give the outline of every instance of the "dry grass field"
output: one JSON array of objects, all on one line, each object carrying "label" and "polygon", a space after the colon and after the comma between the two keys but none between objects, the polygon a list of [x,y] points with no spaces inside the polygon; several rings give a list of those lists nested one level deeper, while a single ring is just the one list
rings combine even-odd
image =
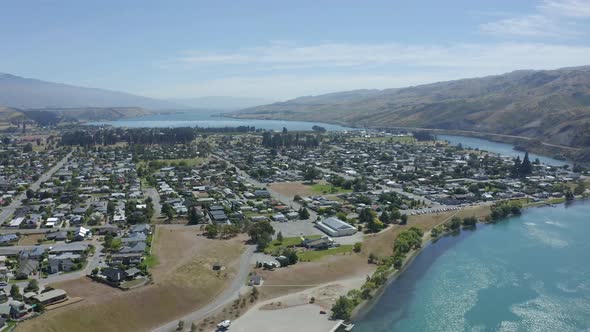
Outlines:
[{"label": "dry grass field", "polygon": [[302,182],[277,182],[269,185],[269,189],[270,188],[280,194],[288,197],[292,197],[296,195],[299,195],[303,197],[317,194],[311,186],[303,184]]},{"label": "dry grass field", "polygon": [[19,239],[18,244],[22,246],[27,245],[34,245],[38,244],[38,240],[41,239],[45,238],[46,234],[27,234],[29,235],[24,235]]},{"label": "dry grass field", "polygon": [[[203,306],[217,296],[231,280],[237,269],[237,260],[244,249],[242,239],[235,239],[227,241],[210,240],[198,235],[198,227],[190,227],[172,225],[157,228],[153,253],[158,257],[159,265],[153,268],[154,284],[125,292],[84,279],[60,283],[54,286],[66,290],[70,296],[83,297],[85,301],[66,307],[47,312],[39,317],[19,325],[16,331],[53,331],[57,332],[80,331],[147,331]],[[219,261],[228,268],[219,274],[211,270],[211,265]]]}]

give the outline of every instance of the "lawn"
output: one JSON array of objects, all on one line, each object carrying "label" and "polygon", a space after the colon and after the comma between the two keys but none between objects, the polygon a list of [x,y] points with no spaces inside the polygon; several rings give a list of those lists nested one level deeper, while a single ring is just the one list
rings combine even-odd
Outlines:
[{"label": "lawn", "polygon": [[[287,237],[283,239],[282,243],[277,240],[273,240],[270,245],[266,248],[265,247],[264,251],[266,254],[276,254],[278,250],[282,247],[287,247],[300,245],[301,243],[301,238],[299,237]],[[307,236],[304,238],[313,239],[317,239],[321,238],[321,235],[309,235],[311,236]]]},{"label": "lawn", "polygon": [[315,261],[323,258],[329,256],[341,254],[351,253],[354,245],[341,245],[341,246],[329,249],[323,250],[309,250],[302,252],[298,253],[299,261]]},{"label": "lawn", "polygon": [[142,263],[142,265],[146,266],[149,270],[150,269],[158,265],[158,261],[157,257],[153,254],[150,254],[145,257]]},{"label": "lawn", "polygon": [[326,183],[317,183],[312,185],[311,184],[311,188],[314,193],[321,194],[333,194],[344,193],[348,193],[352,192],[352,189],[346,189],[339,187]]}]

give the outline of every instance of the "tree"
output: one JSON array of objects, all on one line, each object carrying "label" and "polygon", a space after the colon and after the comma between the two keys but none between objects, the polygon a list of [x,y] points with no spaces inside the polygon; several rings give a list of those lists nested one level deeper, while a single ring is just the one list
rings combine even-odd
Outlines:
[{"label": "tree", "polygon": [[585,183],[583,181],[579,181],[574,189],[574,195],[581,195],[585,192],[586,188]]},{"label": "tree", "polygon": [[277,241],[280,243],[284,242],[283,241],[283,237],[282,232],[279,231],[277,235]]},{"label": "tree", "polygon": [[311,182],[312,184],[314,180],[320,176],[320,171],[314,167],[312,165],[311,167],[307,167],[305,171],[304,172],[304,178],[305,180]]},{"label": "tree", "polygon": [[284,249],[283,256],[285,256],[287,258],[289,265],[292,265],[297,263],[298,261],[298,256],[296,250],[292,249],[286,249],[285,251]]},{"label": "tree", "polygon": [[192,332],[196,332],[197,330],[197,326],[193,321],[191,324],[190,331]]},{"label": "tree", "polygon": [[332,319],[336,319],[349,320],[353,309],[354,305],[351,299],[350,299],[345,296],[340,296],[332,308]]},{"label": "tree", "polygon": [[258,249],[261,250],[267,247],[272,240],[272,235],[274,235],[275,231],[269,221],[262,221],[256,223],[252,225],[248,231],[248,234],[252,243],[256,243],[258,245]]},{"label": "tree", "polygon": [[18,285],[14,284],[11,286],[10,293],[10,294],[13,299],[20,300],[21,298],[20,289]]},{"label": "tree", "polygon": [[404,225],[407,224],[408,220],[408,216],[406,214],[402,214],[400,218],[400,224]]},{"label": "tree", "polygon": [[475,226],[477,223],[477,218],[473,216],[469,217],[465,217],[463,220],[463,225],[466,226]]},{"label": "tree", "polygon": [[454,230],[459,229],[459,228],[461,225],[461,219],[458,217],[456,216],[452,218],[450,222],[447,223],[447,227],[452,230]]},{"label": "tree", "polygon": [[35,292],[39,291],[39,287],[38,282],[36,279],[32,279],[28,284],[25,289],[25,292]]},{"label": "tree", "polygon": [[362,243],[360,242],[356,242],[353,247],[353,251],[357,253],[359,253],[361,251],[362,247]]},{"label": "tree", "polygon": [[299,218],[302,220],[308,219],[310,216],[310,214],[306,207],[301,207],[298,212],[299,214]]},{"label": "tree", "polygon": [[219,232],[219,226],[216,224],[208,224],[205,228],[205,230],[207,237],[211,238],[215,238],[218,236]]},{"label": "tree", "polygon": [[184,328],[184,322],[183,320],[179,320],[178,322],[177,331],[182,331]]},{"label": "tree", "polygon": [[194,207],[190,207],[189,210],[189,224],[193,225],[198,224],[201,222],[202,218],[202,216],[198,213]]},{"label": "tree", "polygon": [[522,177],[529,175],[532,173],[532,166],[530,161],[528,152],[526,152],[522,163],[520,167],[520,174],[518,174]]},{"label": "tree", "polygon": [[164,203],[162,206],[162,212],[167,216],[168,220],[172,220],[174,216],[175,211],[173,207],[169,204],[168,203]]},{"label": "tree", "polygon": [[33,151],[33,147],[31,143],[27,143],[24,147],[23,145],[23,152],[26,153],[31,152]]},{"label": "tree", "polygon": [[34,198],[35,194],[33,190],[29,189],[26,190],[26,195],[27,199],[31,199]]},{"label": "tree", "polygon": [[390,219],[389,212],[388,214],[387,210],[384,210],[381,214],[379,219],[385,224],[391,223],[389,222],[391,221]]}]

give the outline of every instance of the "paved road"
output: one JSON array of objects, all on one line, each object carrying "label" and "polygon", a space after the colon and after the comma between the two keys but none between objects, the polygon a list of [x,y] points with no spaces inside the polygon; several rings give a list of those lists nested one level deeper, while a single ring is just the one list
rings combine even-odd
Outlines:
[{"label": "paved road", "polygon": [[220,295],[216,297],[214,301],[210,303],[198,310],[168,323],[153,330],[155,332],[165,332],[174,331],[178,325],[178,320],[183,320],[186,326],[190,326],[192,322],[200,321],[217,310],[237,299],[241,291],[245,286],[245,281],[251,269],[251,262],[255,250],[255,246],[248,246],[245,252],[241,255],[239,263],[239,270],[237,275],[232,282],[230,286],[223,291]]},{"label": "paved road", "polygon": [[[39,189],[40,185],[44,182],[48,181],[54,173],[58,170],[66,163],[72,152],[70,152],[50,169],[47,172],[40,176],[38,180],[32,184],[29,188],[35,191]],[[4,208],[0,212],[0,224],[4,223],[11,215],[13,215],[17,208],[21,207],[22,201],[26,196],[26,192],[22,192],[21,194],[14,198],[10,205]]]},{"label": "paved road", "polygon": [[149,188],[145,188],[144,191],[146,195],[152,199],[152,201],[154,209],[154,213],[152,219],[152,220],[156,220],[160,218],[161,218],[161,209],[162,207],[160,201],[160,196],[156,189],[151,187]]},{"label": "paved road", "polygon": [[[21,234],[38,234],[54,232],[59,231],[74,231],[79,227],[72,227],[50,228],[24,229],[12,228],[8,227],[0,228],[0,234],[11,234],[17,232]],[[96,229],[101,228],[107,226],[117,226],[112,224],[106,224],[108,225],[87,226],[89,225],[82,226],[89,229]]]}]

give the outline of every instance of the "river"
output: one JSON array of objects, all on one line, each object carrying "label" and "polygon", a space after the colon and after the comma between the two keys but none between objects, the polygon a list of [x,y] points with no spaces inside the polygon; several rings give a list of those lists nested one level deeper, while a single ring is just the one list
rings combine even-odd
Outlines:
[{"label": "river", "polygon": [[479,225],[476,231],[462,231],[460,235],[444,237],[423,250],[397,280],[390,284],[369,312],[356,323],[355,332],[402,331],[582,331],[590,328],[590,266],[588,262],[590,247],[588,236],[590,232],[590,202],[577,202],[573,204],[528,209],[521,216],[513,217],[492,225]]},{"label": "river", "polygon": [[[509,144],[494,142],[488,140],[477,138],[463,136],[445,135],[437,135],[437,138],[441,140],[446,140],[455,146],[460,144],[465,148],[478,148],[478,149],[496,153],[506,156],[515,157],[520,156],[521,160],[524,158],[525,152],[514,150],[514,146]],[[548,157],[531,153],[529,155],[531,162],[538,158],[541,163],[553,166],[562,166],[567,164],[570,165],[569,162]]]},{"label": "river", "polygon": [[129,119],[123,119],[112,121],[106,121],[90,122],[87,124],[96,125],[110,125],[119,127],[138,128],[145,127],[149,128],[160,127],[193,127],[197,126],[202,127],[225,127],[252,126],[258,129],[263,129],[280,131],[284,128],[294,131],[299,130],[306,130],[310,131],[315,124],[331,131],[355,130],[352,128],[330,124],[300,121],[268,120],[246,119],[240,119],[224,117],[220,117],[220,111],[200,111],[181,111],[173,113],[166,113],[146,116]]}]

